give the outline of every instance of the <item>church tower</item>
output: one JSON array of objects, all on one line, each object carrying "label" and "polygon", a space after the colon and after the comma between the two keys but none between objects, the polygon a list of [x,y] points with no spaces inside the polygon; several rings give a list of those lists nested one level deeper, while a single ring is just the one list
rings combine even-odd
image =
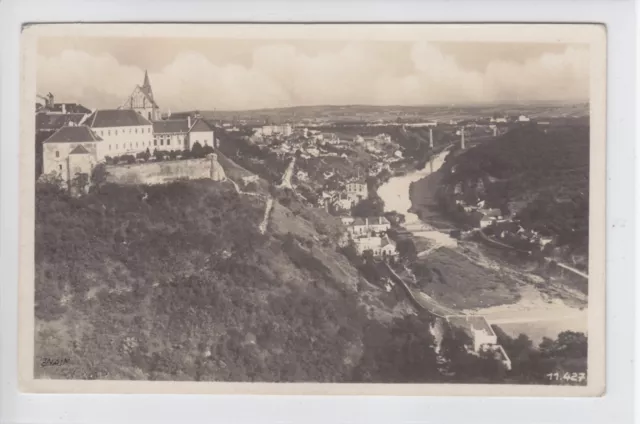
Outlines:
[{"label": "church tower", "polygon": [[153,121],[161,120],[161,114],[160,109],[155,100],[147,71],[145,69],[144,80],[142,86],[137,85],[131,95],[126,100],[120,108],[121,109],[132,109],[148,120]]},{"label": "church tower", "polygon": [[145,70],[144,80],[143,84],[141,88],[144,93],[151,99],[149,100],[155,101],[153,95],[153,93],[148,74],[147,70]]}]

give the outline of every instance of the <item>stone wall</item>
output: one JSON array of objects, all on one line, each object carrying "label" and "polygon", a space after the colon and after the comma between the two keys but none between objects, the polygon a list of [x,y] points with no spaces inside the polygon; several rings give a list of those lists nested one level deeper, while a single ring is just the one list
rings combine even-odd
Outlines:
[{"label": "stone wall", "polygon": [[105,167],[108,173],[107,180],[110,182],[120,184],[163,184],[178,180],[193,179],[201,179],[206,178],[218,181],[225,179],[224,171],[217,161],[217,155],[211,154],[207,158],[167,161],[151,162],[127,165],[112,165]]}]

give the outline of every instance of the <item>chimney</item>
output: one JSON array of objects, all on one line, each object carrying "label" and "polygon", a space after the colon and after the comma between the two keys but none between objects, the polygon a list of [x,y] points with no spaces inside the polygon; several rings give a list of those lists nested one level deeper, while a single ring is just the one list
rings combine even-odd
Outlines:
[{"label": "chimney", "polygon": [[191,116],[189,116],[191,115],[187,116],[188,129],[192,128],[191,127]]},{"label": "chimney", "polygon": [[430,128],[429,131],[429,144],[430,148],[433,148],[433,137],[432,128]]},{"label": "chimney", "polygon": [[62,105],[62,113],[65,114],[66,114],[66,105],[64,102]]},{"label": "chimney", "polygon": [[465,139],[464,128],[462,128],[461,131],[461,149],[464,150],[465,148]]}]

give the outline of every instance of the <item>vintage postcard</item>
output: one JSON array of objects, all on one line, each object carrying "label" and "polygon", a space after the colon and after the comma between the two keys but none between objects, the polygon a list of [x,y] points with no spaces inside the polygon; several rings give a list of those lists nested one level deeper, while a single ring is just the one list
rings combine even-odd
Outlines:
[{"label": "vintage postcard", "polygon": [[605,211],[606,30],[599,25],[377,24],[95,24],[26,24],[22,36],[21,173],[20,379],[22,391],[46,393],[191,393],[546,396],[601,396],[605,391]]}]

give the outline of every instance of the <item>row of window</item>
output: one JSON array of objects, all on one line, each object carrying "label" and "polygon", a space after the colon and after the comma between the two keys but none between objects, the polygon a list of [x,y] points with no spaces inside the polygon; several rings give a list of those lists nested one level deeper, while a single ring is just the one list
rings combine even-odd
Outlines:
[{"label": "row of window", "polygon": [[[105,130],[100,130],[99,133],[100,136],[104,136],[104,134]],[[111,130],[106,130],[107,134],[107,136],[111,136]],[[127,133],[126,129],[122,129],[121,132],[123,134]],[[134,133],[138,134],[138,128],[134,128]],[[118,135],[118,131],[116,128],[114,131],[114,135]],[[140,128],[140,133],[144,133],[144,128]],[[151,133],[151,128],[147,128],[147,133]],[[130,134],[132,133],[132,129],[130,128],[129,127],[128,132]]]},{"label": "row of window", "polygon": [[[135,142],[135,148],[146,147],[150,147],[152,142],[148,141],[146,142]],[[134,148],[134,143],[132,142],[128,142],[130,143],[123,143],[122,148],[125,149],[130,148],[130,149]],[[119,144],[115,144],[115,150],[119,150]],[[112,148],[112,144],[109,144],[109,149],[111,152]],[[154,145],[156,145],[155,141],[154,140]]]}]

